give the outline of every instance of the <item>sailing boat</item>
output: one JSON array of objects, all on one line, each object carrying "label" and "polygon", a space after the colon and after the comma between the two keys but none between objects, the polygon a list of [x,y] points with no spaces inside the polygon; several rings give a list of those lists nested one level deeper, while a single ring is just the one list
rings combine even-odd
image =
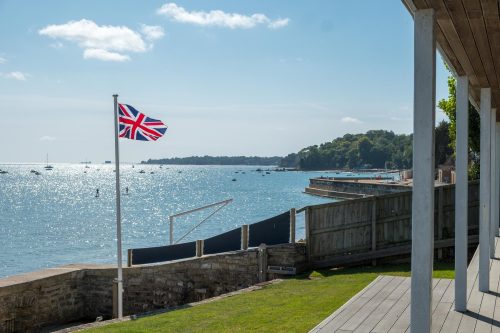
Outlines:
[{"label": "sailing boat", "polygon": [[53,168],[53,166],[49,165],[48,160],[48,155],[47,153],[46,160],[46,166],[44,167],[46,171],[47,170],[52,170]]}]

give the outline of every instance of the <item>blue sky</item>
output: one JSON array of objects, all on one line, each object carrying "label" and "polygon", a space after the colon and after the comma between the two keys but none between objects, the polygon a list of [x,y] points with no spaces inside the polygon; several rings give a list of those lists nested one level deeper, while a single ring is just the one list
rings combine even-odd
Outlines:
[{"label": "blue sky", "polygon": [[[286,155],[309,145],[322,143],[347,133],[358,133],[373,129],[385,129],[400,133],[412,132],[413,78],[413,21],[402,3],[396,0],[310,1],[97,1],[93,0],[57,1],[0,1],[0,101],[2,117],[0,124],[0,162],[43,162],[47,152],[53,162],[105,161],[113,158],[113,93],[118,93],[120,102],[130,104],[150,117],[162,119],[169,127],[166,137],[154,143],[121,140],[121,160],[133,162],[153,158],[198,155]],[[446,78],[448,74],[437,56],[437,100],[447,95]],[[443,113],[437,112],[437,120],[444,119]]]}]

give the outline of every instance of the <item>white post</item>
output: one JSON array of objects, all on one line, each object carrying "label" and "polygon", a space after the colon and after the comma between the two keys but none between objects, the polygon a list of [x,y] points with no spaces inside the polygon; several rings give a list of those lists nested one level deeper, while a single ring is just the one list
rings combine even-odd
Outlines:
[{"label": "white post", "polygon": [[413,150],[413,188],[412,211],[411,298],[411,332],[431,332],[432,313],[431,309],[432,299],[432,278],[434,243],[434,185],[435,181],[434,158],[435,98],[435,13],[433,9],[416,10],[414,17],[414,127]]},{"label": "white post", "polygon": [[491,131],[490,135],[491,153],[490,159],[491,166],[490,173],[491,171],[490,182],[491,186],[490,207],[490,258],[494,259],[495,255],[495,237],[497,233],[498,229],[496,219],[496,213],[498,205],[497,203],[496,178],[496,109],[491,109]]},{"label": "white post", "polygon": [[468,166],[468,76],[461,76],[457,78],[456,97],[456,176],[455,199],[455,311],[466,311],[467,307],[467,261],[468,239]]},{"label": "white post", "polygon": [[115,166],[116,174],[115,172],[116,180],[116,217],[117,239],[117,285],[117,290],[118,314],[118,318],[123,318],[123,280],[122,263],[121,220],[120,192],[119,163],[119,148],[118,125],[118,104],[117,100],[118,96],[117,94],[113,95],[114,101],[114,120],[115,142]]},{"label": "white post", "polygon": [[491,88],[481,88],[480,99],[480,149],[481,153],[480,158],[480,197],[479,214],[480,220],[479,251],[479,291],[484,292],[489,291],[489,286],[490,242],[489,236],[490,230],[490,190],[491,189],[490,182],[490,157],[491,153],[490,149],[491,115]]},{"label": "white post", "polygon": [[495,178],[496,182],[494,186],[496,201],[492,203],[495,207],[495,217],[494,221],[495,225],[495,235],[498,236],[500,235],[499,231],[500,225],[499,226],[500,216],[500,201],[499,203],[500,197],[500,123],[496,122],[496,145],[495,143],[496,150],[496,165],[495,172],[496,170]]}]

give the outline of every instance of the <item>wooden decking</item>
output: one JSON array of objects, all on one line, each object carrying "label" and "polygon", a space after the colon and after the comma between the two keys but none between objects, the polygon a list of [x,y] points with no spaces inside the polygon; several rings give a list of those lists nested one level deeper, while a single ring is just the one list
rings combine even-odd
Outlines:
[{"label": "wooden decking", "polygon": [[[309,333],[357,332],[375,332],[380,333],[409,332],[410,318],[410,278],[387,276],[380,276],[317,326]],[[496,259],[491,260],[490,267],[490,293],[483,293],[478,291],[478,250],[475,254],[468,268],[468,311],[464,313],[454,311],[454,281],[449,279],[434,279],[433,298],[432,307],[433,311],[432,332],[453,333],[478,333],[483,332],[500,333],[500,246],[496,246]],[[498,237],[495,244],[500,245]]]}]

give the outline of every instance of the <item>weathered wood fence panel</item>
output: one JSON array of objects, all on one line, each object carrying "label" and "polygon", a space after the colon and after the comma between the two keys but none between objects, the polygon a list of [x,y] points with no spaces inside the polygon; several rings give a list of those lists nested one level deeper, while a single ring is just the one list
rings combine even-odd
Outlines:
[{"label": "weathered wood fence panel", "polygon": [[[306,234],[309,263],[314,267],[320,267],[332,262],[345,262],[348,258],[337,259],[350,256],[355,260],[363,259],[362,253],[370,253],[372,258],[391,255],[391,248],[396,256],[400,250],[409,251],[411,242],[411,225],[412,191],[406,191],[339,202],[305,207],[306,213]],[[454,231],[454,209],[455,189],[454,184],[436,187],[435,194],[435,234],[436,248],[441,248],[453,246]],[[478,230],[478,220],[479,188],[477,180],[469,183],[469,237],[472,242],[477,238]]]}]

